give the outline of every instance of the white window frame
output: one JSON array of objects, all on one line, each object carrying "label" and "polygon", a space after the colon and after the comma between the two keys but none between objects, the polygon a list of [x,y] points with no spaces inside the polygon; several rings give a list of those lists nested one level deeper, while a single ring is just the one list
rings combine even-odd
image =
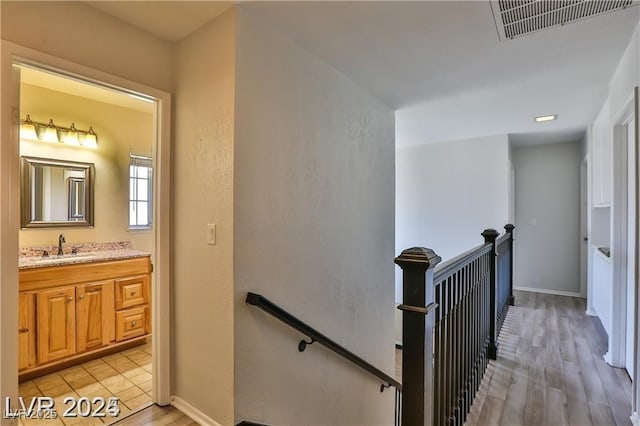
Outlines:
[{"label": "white window frame", "polygon": [[[152,158],[148,156],[137,155],[129,153],[129,176],[128,217],[128,230],[147,230],[152,229],[153,223],[153,165]],[[133,202],[136,206],[141,203],[147,203],[147,222],[142,224],[137,224],[137,213],[133,218],[131,212],[132,212],[131,205]],[[147,179],[147,199],[139,199],[137,193],[138,181]],[[142,178],[138,176],[138,170],[142,166],[148,168],[147,178]],[[132,180],[137,181],[132,186]],[[135,224],[132,224],[132,219],[134,219]]]}]

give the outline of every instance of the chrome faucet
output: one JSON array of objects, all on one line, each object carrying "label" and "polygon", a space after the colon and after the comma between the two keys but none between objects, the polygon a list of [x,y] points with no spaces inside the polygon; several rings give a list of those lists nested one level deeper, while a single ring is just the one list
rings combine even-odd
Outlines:
[{"label": "chrome faucet", "polygon": [[58,247],[58,251],[57,255],[60,256],[64,255],[63,254],[63,251],[62,244],[66,242],[64,235],[65,234],[60,234],[59,236]]}]

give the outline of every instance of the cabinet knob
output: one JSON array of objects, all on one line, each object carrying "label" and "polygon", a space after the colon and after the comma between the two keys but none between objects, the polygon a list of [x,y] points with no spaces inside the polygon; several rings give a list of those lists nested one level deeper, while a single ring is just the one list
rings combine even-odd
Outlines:
[{"label": "cabinet knob", "polygon": [[69,296],[68,299],[69,302],[73,301],[73,297],[71,296]]},{"label": "cabinet knob", "polygon": [[79,299],[82,299],[80,300],[84,299],[85,295],[83,294],[82,293],[79,297]]},{"label": "cabinet knob", "polygon": [[132,321],[132,323],[131,323],[133,327],[135,327],[137,323],[136,321]]},{"label": "cabinet knob", "polygon": [[134,290],[130,293],[133,295],[137,294],[136,293],[136,291]]}]

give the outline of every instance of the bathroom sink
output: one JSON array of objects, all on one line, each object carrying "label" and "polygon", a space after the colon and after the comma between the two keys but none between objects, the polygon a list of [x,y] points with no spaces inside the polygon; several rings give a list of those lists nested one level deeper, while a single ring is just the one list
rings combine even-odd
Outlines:
[{"label": "bathroom sink", "polygon": [[34,263],[40,265],[44,264],[63,263],[68,260],[69,261],[76,259],[88,260],[92,258],[96,257],[96,255],[91,253],[80,253],[76,254],[71,254],[63,255],[59,256],[55,255],[47,257],[43,257],[31,260]]}]

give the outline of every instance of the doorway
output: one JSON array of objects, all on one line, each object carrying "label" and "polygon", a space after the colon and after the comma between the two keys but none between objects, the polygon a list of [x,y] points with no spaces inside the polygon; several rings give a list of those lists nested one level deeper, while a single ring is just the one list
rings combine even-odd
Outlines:
[{"label": "doorway", "polygon": [[609,351],[607,361],[613,366],[626,369],[630,377],[633,377],[634,369],[635,301],[635,237],[636,222],[635,167],[635,121],[633,104],[631,100],[613,123],[612,167],[613,173],[613,188],[611,225],[612,273],[612,301],[611,310],[612,314],[611,333],[609,337]]},{"label": "doorway", "polygon": [[636,332],[635,327],[635,285],[636,281],[634,260],[636,255],[635,238],[631,237],[636,235],[636,166],[635,162],[636,150],[635,119],[631,118],[626,124],[627,144],[627,237],[626,276],[626,299],[625,352],[625,367],[630,376],[634,378],[634,337]]},{"label": "doorway", "polygon": [[[150,123],[153,140],[151,151],[154,168],[154,183],[152,187],[152,194],[155,204],[152,215],[154,224],[149,237],[152,250],[153,270],[152,274],[153,288],[150,303],[154,306],[149,319],[153,333],[153,341],[148,349],[153,357],[150,369],[152,373],[151,400],[162,405],[170,404],[170,353],[169,266],[170,154],[170,121],[171,99],[168,93],[97,71],[39,52],[2,41],[2,117],[12,117],[12,122],[3,121],[3,145],[0,157],[0,172],[4,179],[1,188],[4,212],[0,234],[3,259],[0,269],[0,278],[3,284],[0,312],[3,327],[0,335],[3,351],[0,362],[3,373],[0,382],[0,390],[4,396],[14,399],[18,397],[18,353],[7,354],[6,348],[15,348],[14,342],[18,340],[18,307],[15,302],[18,298],[18,254],[16,250],[19,246],[20,178],[19,134],[20,100],[20,67],[27,67],[78,82],[119,93],[123,96],[142,98],[152,101],[153,109]],[[3,411],[5,402],[3,397]]]},{"label": "doorway", "polygon": [[580,297],[587,299],[588,264],[588,251],[589,247],[588,238],[588,212],[589,208],[588,195],[588,156],[586,156],[581,163],[580,174]]},{"label": "doorway", "polygon": [[[20,79],[20,96],[21,222],[19,232],[19,396],[26,398],[39,395],[56,397],[62,394],[106,401],[119,398],[104,419],[114,420],[152,403],[152,334],[148,317],[153,314],[151,269],[155,256],[152,215],[154,123],[155,100],[129,95],[35,67],[17,63]],[[55,282],[54,275],[65,270],[65,282]],[[28,281],[35,273],[39,276],[37,283]]]}]

